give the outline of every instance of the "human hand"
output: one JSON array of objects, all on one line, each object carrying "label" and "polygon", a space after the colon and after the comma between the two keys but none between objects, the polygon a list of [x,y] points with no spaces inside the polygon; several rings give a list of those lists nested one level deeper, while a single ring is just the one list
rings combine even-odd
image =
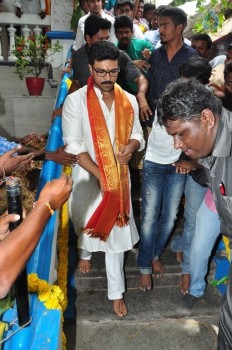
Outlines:
[{"label": "human hand", "polygon": [[187,174],[192,170],[194,170],[196,169],[195,162],[184,160],[180,161],[179,161],[172,164],[172,165],[176,167],[176,173]]},{"label": "human hand", "polygon": [[73,154],[70,154],[65,151],[65,149],[67,146],[67,145],[59,147],[56,151],[50,152],[52,151],[47,151],[45,155],[45,159],[47,160],[51,160],[59,164],[61,164],[67,166],[77,163],[77,156]]},{"label": "human hand", "polygon": [[150,67],[150,63],[149,65],[146,61],[140,60],[134,60],[133,62],[140,70],[144,71]]},{"label": "human hand", "polygon": [[149,120],[152,115],[152,112],[150,108],[144,95],[140,94],[137,94],[136,97],[139,107],[140,113],[140,117],[142,120],[143,121]]},{"label": "human hand", "polygon": [[21,9],[21,8],[16,6],[15,13],[15,14],[18,18],[22,18],[21,17],[23,13]]},{"label": "human hand", "polygon": [[123,165],[127,164],[130,160],[132,156],[133,152],[133,149],[131,145],[129,143],[128,145],[124,146],[126,145],[121,146],[119,151],[116,156],[119,163]]},{"label": "human hand", "polygon": [[9,223],[17,221],[20,219],[20,215],[16,214],[8,214],[7,210],[5,213],[0,216],[0,241],[4,239],[9,233]]},{"label": "human hand", "polygon": [[72,182],[73,184],[71,177],[66,175],[67,174],[62,174],[60,178],[58,179],[53,180],[47,183],[42,190],[38,199],[37,203],[45,203],[49,202],[51,206],[52,209],[57,210],[55,209],[60,209],[62,205],[66,202],[70,195],[72,190]]},{"label": "human hand", "polygon": [[52,123],[56,117],[60,116],[61,118],[62,114],[62,106],[59,107],[53,110],[51,121],[51,125]]},{"label": "human hand", "polygon": [[141,52],[142,56],[146,59],[149,59],[151,55],[151,51],[147,48],[146,48]]},{"label": "human hand", "polygon": [[23,137],[24,138],[19,139],[20,143],[24,145],[27,144],[28,144],[34,141],[35,142],[39,141],[41,138],[42,137],[36,134],[29,134]]},{"label": "human hand", "polygon": [[39,14],[38,14],[42,20],[46,17],[46,11],[45,10],[41,10]]},{"label": "human hand", "polygon": [[35,154],[31,153],[24,155],[13,156],[13,154],[18,152],[22,147],[21,145],[18,145],[11,150],[3,154],[0,158],[0,166],[1,166],[5,169],[6,175],[9,175],[14,171],[21,168],[31,161],[34,157],[34,155]]}]

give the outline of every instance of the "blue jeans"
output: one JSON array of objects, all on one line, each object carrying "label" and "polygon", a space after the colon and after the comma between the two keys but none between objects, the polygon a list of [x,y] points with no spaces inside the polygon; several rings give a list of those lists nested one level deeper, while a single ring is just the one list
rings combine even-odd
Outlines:
[{"label": "blue jeans", "polygon": [[152,273],[152,259],[158,259],[165,247],[165,245],[173,228],[186,181],[186,175],[176,173],[175,167],[170,164],[159,164],[145,160],[143,170],[142,195],[142,215],[140,237],[139,251],[137,260],[140,267],[141,273],[147,274]]},{"label": "blue jeans", "polygon": [[196,228],[195,232],[190,249],[190,269],[191,281],[189,293],[196,297],[201,297],[204,293],[206,285],[205,278],[208,268],[208,261],[212,250],[216,240],[220,232],[220,223],[218,214],[210,210],[205,203],[205,201],[203,201],[197,213],[196,222]]},{"label": "blue jeans", "polygon": [[204,198],[205,193],[208,187],[203,187],[194,181],[191,175],[188,174],[185,189],[185,197],[184,220],[184,227],[182,235],[177,235],[173,240],[170,248],[174,251],[182,251],[183,253],[182,274],[190,274],[189,260],[190,248],[192,240],[195,230],[196,222],[196,218],[197,212]]}]

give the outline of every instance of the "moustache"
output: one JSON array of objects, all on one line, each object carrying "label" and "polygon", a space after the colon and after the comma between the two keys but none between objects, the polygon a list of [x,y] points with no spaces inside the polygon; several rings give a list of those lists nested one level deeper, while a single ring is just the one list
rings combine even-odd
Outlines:
[{"label": "moustache", "polygon": [[106,84],[109,85],[109,84],[113,85],[113,82],[109,81],[105,81],[100,84],[102,85]]}]

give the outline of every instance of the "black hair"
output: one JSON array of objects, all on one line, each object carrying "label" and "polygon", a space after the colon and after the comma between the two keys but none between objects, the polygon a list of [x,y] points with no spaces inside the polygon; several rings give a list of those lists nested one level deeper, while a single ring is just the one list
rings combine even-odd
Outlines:
[{"label": "black hair", "polygon": [[144,6],[143,11],[143,15],[147,13],[149,11],[155,11],[156,7],[154,4],[149,3],[145,3]]},{"label": "black hair", "polygon": [[187,24],[187,16],[185,12],[181,9],[176,7],[167,6],[160,12],[160,16],[163,17],[169,17],[171,18],[173,22],[176,26],[181,24],[185,27]]},{"label": "black hair", "polygon": [[115,10],[117,10],[122,7],[126,5],[130,5],[129,6],[132,11],[134,8],[134,2],[131,0],[117,0],[115,4]]},{"label": "black hair", "polygon": [[131,17],[124,15],[120,16],[117,16],[115,20],[114,25],[115,33],[117,33],[117,30],[120,28],[126,27],[131,29],[132,32],[133,30],[133,21]]},{"label": "black hair", "polygon": [[94,62],[96,61],[111,60],[116,61],[114,60],[119,60],[120,52],[118,48],[112,43],[107,41],[100,41],[91,45],[89,51],[88,56],[90,65],[93,66]]},{"label": "black hair", "polygon": [[205,85],[209,83],[210,75],[211,77],[212,68],[207,59],[204,58],[199,56],[194,56],[190,58],[187,62],[180,66],[179,70],[180,76],[187,78],[193,78],[193,77]]},{"label": "black hair", "polygon": [[191,41],[195,40],[199,40],[206,41],[207,43],[207,47],[208,51],[210,49],[212,45],[212,41],[209,35],[205,33],[197,33],[199,34],[195,34],[192,38]]},{"label": "black hair", "polygon": [[159,16],[162,14],[162,10],[163,11],[167,8],[173,8],[169,5],[161,5],[156,8],[156,12]]},{"label": "black hair", "polygon": [[84,0],[79,0],[79,4],[81,8],[82,8],[82,7]]},{"label": "black hair", "polygon": [[231,62],[227,64],[226,63],[224,70],[224,80],[226,80],[226,78],[227,74],[232,73],[232,62]]},{"label": "black hair", "polygon": [[86,35],[89,35],[91,37],[92,37],[102,29],[105,30],[110,30],[111,26],[111,22],[97,15],[91,15],[87,17],[85,21],[84,33],[84,37],[86,37]]},{"label": "black hair", "polygon": [[211,110],[214,115],[220,115],[222,107],[221,102],[218,98],[214,96],[212,92],[205,86],[195,79],[179,79],[168,85],[167,89],[163,92],[158,101],[157,108],[157,115],[159,123],[166,126],[168,125],[170,121],[180,120],[184,122],[199,119],[203,110],[207,109]]},{"label": "black hair", "polygon": [[232,49],[232,43],[230,43],[227,48],[227,51]]}]

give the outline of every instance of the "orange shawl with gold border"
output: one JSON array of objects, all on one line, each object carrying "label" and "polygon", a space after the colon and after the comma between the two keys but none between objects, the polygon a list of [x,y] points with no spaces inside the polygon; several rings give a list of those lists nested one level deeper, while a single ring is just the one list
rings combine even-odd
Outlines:
[{"label": "orange shawl with gold border", "polygon": [[[102,110],[97,96],[94,90],[94,85],[93,78],[90,77],[87,84],[87,106],[93,142],[101,178],[104,184],[105,192],[102,200],[83,230],[84,232],[95,238],[100,238],[100,240],[106,241],[114,225],[122,227],[128,224],[130,208],[130,198],[128,178],[128,166],[120,164],[116,159]],[[132,129],[134,117],[134,110],[128,98],[125,93],[118,84],[114,84],[115,106],[115,127],[116,155],[122,145],[128,145]]]}]

